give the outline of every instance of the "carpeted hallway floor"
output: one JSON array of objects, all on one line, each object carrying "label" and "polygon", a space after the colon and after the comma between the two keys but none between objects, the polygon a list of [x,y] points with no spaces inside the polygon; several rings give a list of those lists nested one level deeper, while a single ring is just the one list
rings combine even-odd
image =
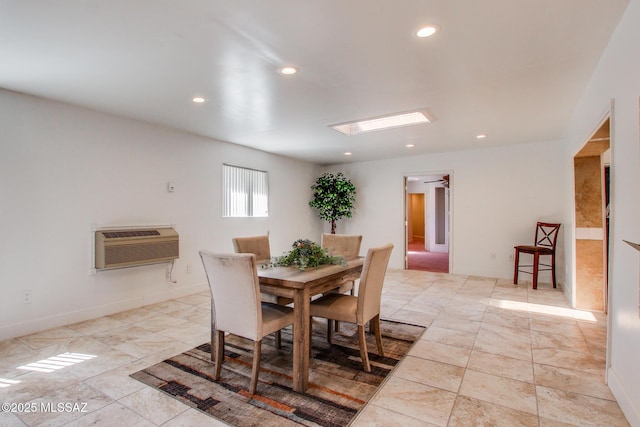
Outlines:
[{"label": "carpeted hallway floor", "polygon": [[418,240],[417,239],[408,244],[408,269],[413,270],[430,271],[432,272],[449,273],[449,257],[448,253],[428,252],[424,250],[424,241]]}]

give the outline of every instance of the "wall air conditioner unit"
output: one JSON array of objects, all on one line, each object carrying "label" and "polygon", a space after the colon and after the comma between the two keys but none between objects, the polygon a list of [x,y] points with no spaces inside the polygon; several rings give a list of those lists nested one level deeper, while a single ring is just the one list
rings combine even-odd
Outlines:
[{"label": "wall air conditioner unit", "polygon": [[179,236],[174,228],[141,228],[139,229],[111,229],[99,230],[95,232],[95,268],[99,270],[117,268],[128,267],[165,262],[177,259],[179,255]]}]

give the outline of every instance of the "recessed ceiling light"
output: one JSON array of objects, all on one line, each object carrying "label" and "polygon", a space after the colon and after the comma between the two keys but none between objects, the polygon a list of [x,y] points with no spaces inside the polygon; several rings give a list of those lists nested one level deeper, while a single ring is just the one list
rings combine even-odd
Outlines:
[{"label": "recessed ceiling light", "polygon": [[350,156],[353,154],[350,152],[345,152],[344,155],[346,156]]},{"label": "recessed ceiling light", "polygon": [[407,144],[406,147],[408,148],[412,148],[416,146],[413,144]]},{"label": "recessed ceiling light", "polygon": [[485,134],[480,134],[475,137],[478,139],[483,139],[487,137],[487,135]]},{"label": "recessed ceiling light", "polygon": [[279,72],[284,75],[292,75],[297,73],[298,72],[298,68],[291,66],[284,66],[279,69]]},{"label": "recessed ceiling light", "polygon": [[204,97],[200,96],[196,96],[192,98],[192,102],[197,103],[205,103],[206,101],[206,99]]},{"label": "recessed ceiling light", "polygon": [[378,117],[343,123],[330,125],[331,128],[349,136],[361,133],[392,128],[431,122],[424,111],[409,111],[411,112],[396,113]]},{"label": "recessed ceiling light", "polygon": [[416,36],[420,38],[425,38],[429,37],[433,35],[439,31],[439,26],[435,25],[429,25],[420,29],[416,32]]}]

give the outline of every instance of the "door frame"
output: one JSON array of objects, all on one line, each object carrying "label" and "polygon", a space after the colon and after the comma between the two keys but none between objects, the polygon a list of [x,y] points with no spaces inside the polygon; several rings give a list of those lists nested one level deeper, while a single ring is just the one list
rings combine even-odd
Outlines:
[{"label": "door frame", "polygon": [[[446,214],[445,223],[447,228],[446,233],[446,244],[447,250],[442,252],[447,252],[449,256],[449,274],[453,272],[453,213],[453,181],[454,183],[453,171],[449,170],[441,170],[437,171],[410,173],[403,174],[404,232],[404,269],[406,270],[408,266],[408,246],[409,242],[408,227],[408,217],[409,183],[411,180],[422,179],[437,177],[443,177],[449,174],[449,187],[446,188],[445,199],[448,208]],[[427,244],[426,240],[430,234],[428,230],[429,225],[425,223],[425,244]],[[425,208],[425,221],[429,216],[426,211],[427,205]],[[425,205],[428,203],[427,198],[429,197],[425,196]]]},{"label": "door frame", "polygon": [[[612,297],[614,290],[611,284],[611,267],[613,263],[611,254],[612,246],[609,245],[604,261],[603,269],[604,281],[604,306],[603,310],[607,315],[606,350],[604,380],[606,385],[608,382],[608,376],[611,365],[611,332],[612,326],[611,305]],[[578,150],[572,155],[573,160],[584,148],[605,123],[609,120],[609,154],[610,154],[608,166],[610,171],[614,170],[615,166],[613,163],[613,154],[615,150],[615,104],[612,98],[608,107],[601,116],[596,126],[584,141]],[[577,308],[576,299],[578,290],[577,281],[577,246],[576,225],[575,178],[575,167],[572,167],[573,195],[573,205],[572,214],[574,230],[573,231],[572,246],[573,250],[572,261],[571,306]],[[603,219],[603,246],[609,241],[611,230],[607,230],[606,223],[606,214],[605,197],[604,193],[602,199]],[[613,181],[610,176],[610,186],[608,190],[610,198],[609,209],[613,209],[614,204],[613,189]],[[605,167],[604,162],[601,166],[601,181],[603,194],[605,190],[605,180],[604,175]]]}]

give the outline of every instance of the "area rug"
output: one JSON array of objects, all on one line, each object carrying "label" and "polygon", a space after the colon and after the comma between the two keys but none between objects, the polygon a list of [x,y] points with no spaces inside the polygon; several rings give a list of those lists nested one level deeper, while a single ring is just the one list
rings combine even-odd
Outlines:
[{"label": "area rug", "polygon": [[378,357],[374,334],[366,334],[372,373],[362,371],[355,325],[341,322],[339,332],[334,333],[333,345],[328,345],[326,338],[326,320],[314,319],[309,381],[310,385],[305,394],[292,391],[292,350],[291,329],[282,331],[282,349],[275,349],[273,337],[263,338],[260,376],[256,395],[249,395],[248,390],[252,359],[252,342],[235,336],[227,336],[222,374],[218,381],[213,380],[214,365],[210,356],[210,343],[206,343],[131,375],[134,378],[208,414],[235,426],[346,426],[372,396],[383,381],[423,332],[425,327],[383,320],[381,326],[385,356]]}]

